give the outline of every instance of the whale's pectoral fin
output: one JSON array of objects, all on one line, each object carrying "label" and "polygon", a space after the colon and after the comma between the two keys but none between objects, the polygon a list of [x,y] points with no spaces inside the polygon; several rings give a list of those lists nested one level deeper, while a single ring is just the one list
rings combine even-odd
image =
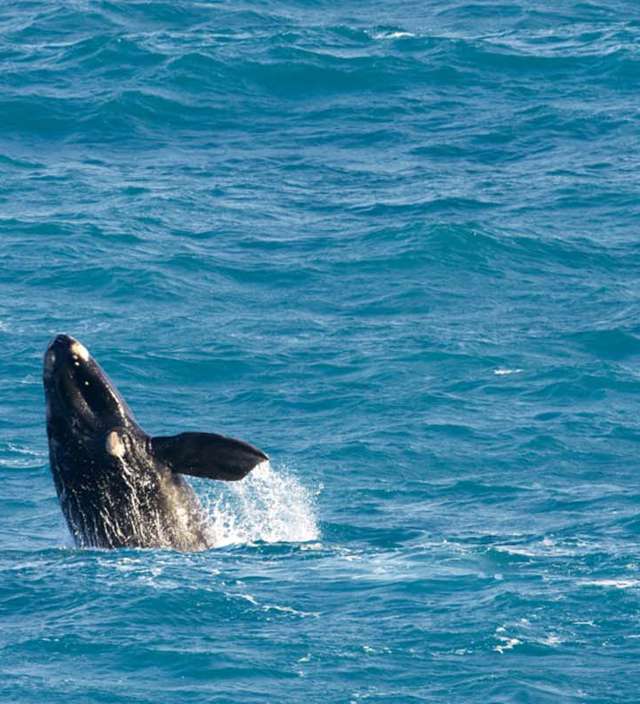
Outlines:
[{"label": "whale's pectoral fin", "polygon": [[216,434],[196,432],[186,432],[174,436],[164,437],[155,437],[151,439],[154,454],[159,460],[168,464],[173,471],[198,477],[220,480],[234,481],[242,479],[258,464],[269,459],[266,454],[249,444],[242,441]]}]

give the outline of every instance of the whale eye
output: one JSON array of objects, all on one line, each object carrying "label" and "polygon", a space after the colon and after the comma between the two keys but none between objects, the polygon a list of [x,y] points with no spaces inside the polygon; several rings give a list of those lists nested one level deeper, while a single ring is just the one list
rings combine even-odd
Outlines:
[{"label": "whale eye", "polygon": [[117,431],[114,430],[109,432],[106,438],[105,448],[108,454],[114,457],[120,458],[124,457],[126,449],[124,444],[123,439]]}]

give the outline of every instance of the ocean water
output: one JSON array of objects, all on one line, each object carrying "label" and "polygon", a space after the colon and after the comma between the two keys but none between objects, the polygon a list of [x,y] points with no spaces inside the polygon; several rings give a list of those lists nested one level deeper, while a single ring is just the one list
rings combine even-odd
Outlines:
[{"label": "ocean water", "polygon": [[[362,1],[287,0],[201,1],[24,0],[0,6],[0,702],[7,703],[379,702],[628,704],[639,700],[640,672],[640,109],[640,10],[636,0]],[[272,459],[239,485],[194,480],[218,543],[207,552],[75,549],[66,530],[49,472],[40,361],[50,337],[63,330],[81,339],[117,383],[142,426],[153,435],[205,429],[244,438],[267,451]]]}]

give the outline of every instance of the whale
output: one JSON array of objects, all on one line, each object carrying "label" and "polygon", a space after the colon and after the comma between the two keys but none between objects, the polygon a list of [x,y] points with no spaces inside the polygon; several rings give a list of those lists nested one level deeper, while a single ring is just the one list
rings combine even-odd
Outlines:
[{"label": "whale", "polygon": [[183,551],[198,551],[212,547],[205,513],[197,495],[185,476],[226,481],[239,481],[268,457],[263,451],[246,442],[215,433],[187,431],[171,436],[150,436],[141,429],[117,388],[82,343],[67,334],[59,334],[49,343],[44,356],[43,371],[50,467],[58,499],[72,537],[78,547],[113,548],[165,548]]}]

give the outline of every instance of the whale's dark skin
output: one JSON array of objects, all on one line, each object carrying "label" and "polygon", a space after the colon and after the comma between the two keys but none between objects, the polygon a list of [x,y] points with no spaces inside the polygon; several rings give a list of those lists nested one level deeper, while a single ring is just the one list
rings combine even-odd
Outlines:
[{"label": "whale's dark skin", "polygon": [[198,498],[182,474],[229,481],[240,480],[267,457],[262,451],[244,442],[216,434],[189,432],[169,437],[151,437],[142,430],[114,385],[81,343],[68,335],[57,335],[45,352],[43,377],[47,408],[47,428],[52,475],[62,509],[76,545],[106,548],[129,547],[165,547],[186,551],[206,549],[209,545],[205,520]]}]

